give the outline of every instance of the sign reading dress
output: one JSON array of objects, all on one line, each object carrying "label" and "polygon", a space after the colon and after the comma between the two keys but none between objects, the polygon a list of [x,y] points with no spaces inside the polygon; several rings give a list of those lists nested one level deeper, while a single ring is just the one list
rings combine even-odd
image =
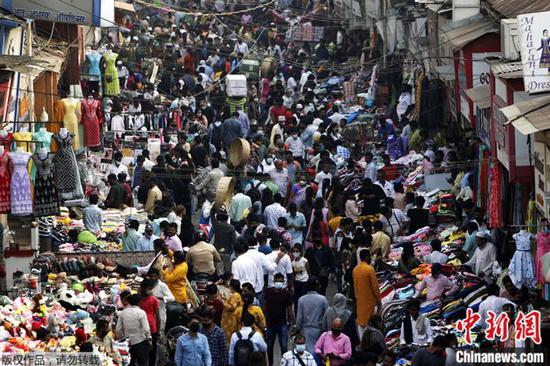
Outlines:
[{"label": "sign reading dress", "polygon": [[33,213],[32,196],[29,172],[28,171],[28,164],[31,157],[31,153],[21,152],[22,153],[12,152],[8,154],[13,166],[13,172],[11,176],[10,188],[11,208],[11,214],[21,216],[30,215]]}]

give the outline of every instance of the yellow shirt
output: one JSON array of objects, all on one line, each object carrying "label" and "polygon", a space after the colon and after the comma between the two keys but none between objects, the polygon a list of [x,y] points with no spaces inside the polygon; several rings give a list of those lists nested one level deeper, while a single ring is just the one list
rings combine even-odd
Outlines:
[{"label": "yellow shirt", "polygon": [[165,282],[168,286],[176,301],[181,304],[185,304],[187,301],[187,277],[188,267],[187,263],[183,262],[183,263],[176,265],[172,270],[166,269],[163,273]]},{"label": "yellow shirt", "polygon": [[162,191],[157,187],[159,186],[155,186],[149,190],[148,193],[146,203],[144,209],[148,214],[152,214],[154,211],[155,206],[155,202],[161,200],[162,198]]},{"label": "yellow shirt", "polygon": [[378,258],[377,254],[379,250],[383,259],[387,257],[390,251],[391,247],[391,239],[387,234],[382,231],[379,231],[372,235],[372,241],[371,254],[373,258],[377,259]]}]

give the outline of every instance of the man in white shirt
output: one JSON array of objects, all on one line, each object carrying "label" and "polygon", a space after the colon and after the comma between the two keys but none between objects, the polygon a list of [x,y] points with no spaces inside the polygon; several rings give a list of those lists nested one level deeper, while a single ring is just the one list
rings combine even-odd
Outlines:
[{"label": "man in white shirt", "polygon": [[[329,167],[327,163],[323,164],[322,171],[317,174],[314,179],[314,181],[318,186],[317,195],[315,196],[320,197],[324,196],[323,195],[323,188],[325,183],[326,183],[330,186],[330,185],[332,181],[332,175],[329,171]],[[325,180],[328,180],[328,182],[325,182]],[[327,188],[328,190],[328,185]]]},{"label": "man in white shirt", "polygon": [[148,171],[151,171],[152,169],[156,164],[152,161],[150,159],[150,154],[148,150],[146,149],[144,150],[143,150],[141,155],[145,158],[144,159],[143,168]]},{"label": "man in white shirt", "polygon": [[154,231],[152,225],[147,225],[145,229],[144,235],[138,240],[138,250],[143,251],[153,251],[154,245],[154,241],[160,237],[154,235],[153,232]]},{"label": "man in white shirt", "polygon": [[241,53],[244,55],[248,54],[249,52],[248,45],[241,39],[239,39],[234,48],[234,53]]},{"label": "man in white shirt", "polygon": [[274,278],[275,274],[279,273],[283,274],[285,286],[291,289],[293,286],[293,282],[292,278],[293,270],[290,257],[285,253],[281,251],[281,242],[279,238],[275,237],[270,240],[270,245],[272,252],[266,256],[268,259],[274,263],[280,258],[274,271],[268,272],[268,287],[274,287]]},{"label": "man in white shirt", "polygon": [[274,196],[274,203],[270,205],[265,208],[264,213],[266,220],[266,226],[274,229],[277,228],[278,218],[287,216],[287,211],[281,204],[283,201],[282,197],[278,192]]},{"label": "man in white shirt", "polygon": [[408,218],[401,210],[390,207],[386,207],[386,210],[380,218],[380,221],[384,224],[384,228],[385,232],[389,235],[394,238],[403,234],[405,228],[409,220]]},{"label": "man in white shirt", "polygon": [[287,195],[289,180],[288,171],[283,168],[283,163],[280,159],[275,162],[275,170],[271,170],[269,174],[275,184],[279,189],[279,193],[284,199]]},{"label": "man in white shirt", "polygon": [[382,170],[378,170],[377,173],[378,180],[374,183],[380,186],[384,191],[387,197],[392,197],[395,193],[394,189],[393,184],[386,180],[385,177],[385,172]]},{"label": "man in white shirt", "polygon": [[441,250],[441,241],[438,239],[433,239],[431,242],[432,252],[428,255],[424,257],[424,262],[433,264],[436,263],[443,264],[447,263],[448,257],[448,256],[442,253]]},{"label": "man in white shirt", "polygon": [[[242,314],[241,321],[242,326],[240,330],[234,333],[231,337],[229,349],[229,365],[236,365],[235,354],[235,348],[236,344],[239,339],[250,339],[253,345],[254,351],[264,353],[267,351],[267,345],[259,332],[254,331],[253,327],[255,322],[254,318],[251,314],[247,312]],[[251,360],[238,360],[239,364],[249,364]]]},{"label": "man in white shirt", "polygon": [[298,334],[294,338],[294,349],[283,354],[281,358],[281,366],[316,366],[317,364],[314,358],[306,349],[306,340],[304,335]]},{"label": "man in white shirt", "polygon": [[114,155],[113,157],[113,161],[108,167],[105,174],[105,180],[108,180],[107,179],[110,174],[115,174],[118,178],[118,174],[123,173],[125,173],[127,177],[128,175],[128,167],[121,162],[123,156],[121,152],[117,151]]},{"label": "man in white shirt", "polygon": [[365,155],[365,161],[367,165],[366,165],[364,178],[369,178],[373,183],[377,181],[377,170],[375,162],[373,160],[373,154],[369,152],[368,151]]},{"label": "man in white shirt", "polygon": [[488,326],[485,321],[489,318],[488,311],[493,311],[497,317],[503,310],[503,306],[507,304],[511,304],[515,306],[512,302],[505,298],[498,296],[500,291],[499,285],[492,284],[487,287],[488,296],[485,300],[480,303],[479,307],[478,312],[480,316],[480,320],[478,324],[484,328]]},{"label": "man in white shirt", "polygon": [[478,231],[476,235],[478,247],[476,249],[471,259],[463,265],[469,266],[476,275],[486,280],[489,280],[493,273],[493,267],[496,260],[497,253],[497,249],[492,243],[488,242],[488,237],[486,232]]},{"label": "man in white shirt", "polygon": [[295,127],[290,130],[290,135],[285,142],[289,149],[292,153],[293,158],[296,158],[300,160],[303,158],[304,154],[304,145],[301,139],[298,135],[298,131]]}]

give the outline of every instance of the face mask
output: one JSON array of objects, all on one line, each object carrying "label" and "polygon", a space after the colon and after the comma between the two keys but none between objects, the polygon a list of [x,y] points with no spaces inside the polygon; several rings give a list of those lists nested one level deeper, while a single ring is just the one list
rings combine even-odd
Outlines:
[{"label": "face mask", "polygon": [[304,353],[306,349],[306,348],[305,344],[296,344],[295,347],[296,352],[300,354]]},{"label": "face mask", "polygon": [[284,282],[274,282],[274,287],[277,289],[283,289],[285,286]]},{"label": "face mask", "polygon": [[339,329],[332,328],[334,329],[331,330],[333,335],[335,336],[339,336],[341,334],[341,330]]},{"label": "face mask", "polygon": [[294,258],[299,258],[301,254],[300,252],[293,252],[292,254]]},{"label": "face mask", "polygon": [[189,330],[194,333],[197,333],[198,332],[200,328],[200,324],[197,322],[192,323],[189,327]]}]

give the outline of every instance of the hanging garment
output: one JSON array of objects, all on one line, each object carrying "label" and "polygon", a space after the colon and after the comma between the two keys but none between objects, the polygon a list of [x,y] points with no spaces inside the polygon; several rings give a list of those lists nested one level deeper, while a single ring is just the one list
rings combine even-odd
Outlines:
[{"label": "hanging garment", "polygon": [[524,285],[528,287],[534,287],[535,283],[534,265],[531,250],[531,241],[534,237],[532,234],[522,229],[520,232],[513,235],[513,237],[516,243],[516,250],[510,263],[509,268],[509,275],[514,285],[518,288],[520,288]]},{"label": "hanging garment", "polygon": [[541,232],[537,234],[537,250],[536,255],[535,268],[536,278],[537,284],[543,285],[545,282],[544,275],[542,269],[542,264],[541,259],[545,253],[550,252],[550,233],[545,232]]},{"label": "hanging garment", "polygon": [[89,64],[88,78],[92,81],[99,81],[101,77],[100,62],[102,56],[99,52],[93,51],[95,52],[90,52],[86,54]]},{"label": "hanging garment", "polygon": [[9,150],[5,149],[2,155],[0,155],[0,213],[8,213],[11,207],[10,202],[10,182],[9,159]]},{"label": "hanging garment", "polygon": [[64,108],[64,115],[63,119],[64,127],[72,133],[74,137],[72,141],[74,150],[76,150],[81,148],[78,129],[78,118],[76,112],[80,107],[79,104],[79,100],[66,98],[62,100]]},{"label": "hanging garment", "polygon": [[49,153],[51,150],[51,144],[53,133],[47,132],[49,131],[43,131],[41,130],[32,134],[32,139],[35,141],[40,142],[43,144],[37,143],[39,144],[35,144],[37,150],[41,148],[45,148]]},{"label": "hanging garment", "polygon": [[32,196],[30,178],[28,171],[28,164],[31,157],[30,153],[22,152],[24,153],[13,152],[8,154],[13,167],[13,171],[11,177],[10,186],[11,214],[14,215],[23,216],[32,214],[33,207],[32,206]]},{"label": "hanging garment", "polygon": [[4,146],[4,148],[6,151],[10,151],[13,140],[13,135],[12,133],[8,133],[4,136],[0,136],[0,145]]},{"label": "hanging garment", "polygon": [[53,172],[53,163],[49,155],[43,161],[38,154],[34,154],[32,157],[34,163],[37,168],[37,173],[34,190],[34,205],[33,212],[35,217],[59,215],[59,207],[57,191],[55,184]]},{"label": "hanging garment", "polygon": [[81,122],[84,127],[84,146],[93,147],[101,145],[100,138],[100,132],[101,110],[100,103],[98,100],[94,100],[90,103],[87,99],[81,102],[81,107],[82,117]]},{"label": "hanging garment", "polygon": [[118,54],[111,52],[107,52],[103,55],[106,65],[105,72],[104,95],[113,96],[118,96],[120,93],[120,86],[118,76],[118,72],[116,66],[116,62]]},{"label": "hanging garment", "polygon": [[13,133],[13,138],[16,143],[16,147],[18,148],[22,148],[25,152],[31,152],[31,146],[30,141],[32,141],[32,133],[30,132],[15,132],[17,133]]},{"label": "hanging garment", "polygon": [[73,133],[69,133],[64,139],[58,134],[54,135],[54,139],[58,145],[58,150],[53,159],[56,187],[59,192],[72,192],[76,187],[78,182],[77,179],[77,166],[76,159],[72,145],[72,140],[75,135]]}]

